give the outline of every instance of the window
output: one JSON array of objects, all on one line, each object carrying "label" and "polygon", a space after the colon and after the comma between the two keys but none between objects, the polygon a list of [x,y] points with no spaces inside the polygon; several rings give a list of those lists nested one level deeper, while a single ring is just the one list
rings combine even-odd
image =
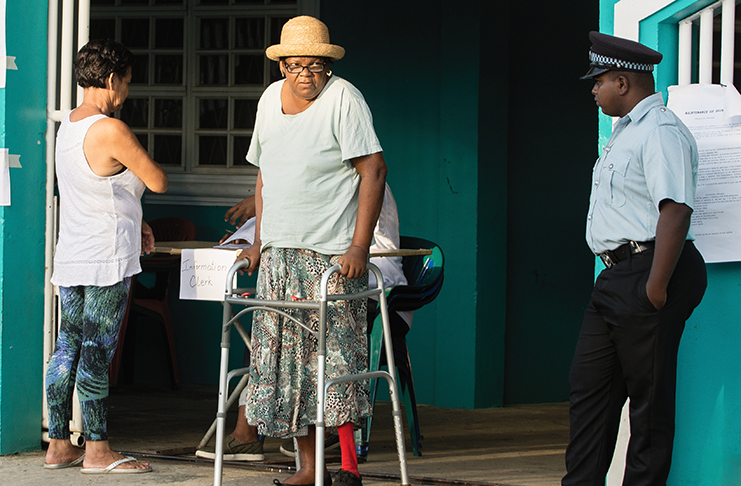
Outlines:
[{"label": "window", "polygon": [[740,42],[738,29],[740,9],[736,6],[737,0],[721,0],[680,21],[679,26],[679,55],[678,80],[679,84],[699,83],[734,84],[739,88],[740,76],[736,75],[739,67],[735,61],[736,45]]},{"label": "window", "polygon": [[281,76],[276,63],[267,59],[264,53],[266,47],[279,42],[281,26],[290,18],[298,14],[300,0],[91,0],[90,39],[112,37],[126,45],[135,55],[130,95],[118,116],[128,124],[154,159],[166,169],[171,181],[166,195],[148,194],[147,203],[230,204],[250,194],[254,187],[257,170],[245,160],[254,125],[258,99],[266,87]]}]

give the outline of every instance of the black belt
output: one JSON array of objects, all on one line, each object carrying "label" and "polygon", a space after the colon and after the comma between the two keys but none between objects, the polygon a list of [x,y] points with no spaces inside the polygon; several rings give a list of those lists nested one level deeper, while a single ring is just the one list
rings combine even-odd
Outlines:
[{"label": "black belt", "polygon": [[629,255],[643,252],[654,248],[655,241],[643,242],[631,241],[620,246],[613,250],[609,250],[599,254],[598,255],[608,269],[615,265],[620,261],[626,259]]}]

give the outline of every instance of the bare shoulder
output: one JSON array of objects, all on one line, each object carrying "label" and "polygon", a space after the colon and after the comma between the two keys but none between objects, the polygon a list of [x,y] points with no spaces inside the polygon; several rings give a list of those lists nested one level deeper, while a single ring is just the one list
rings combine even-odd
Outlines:
[{"label": "bare shoulder", "polygon": [[122,121],[118,119],[110,117],[107,117],[96,122],[89,128],[88,136],[99,137],[104,137],[110,141],[118,140],[122,136],[126,136],[133,135],[133,133],[129,127]]},{"label": "bare shoulder", "polygon": [[108,117],[99,120],[92,124],[85,138],[83,149],[93,172],[100,176],[108,176],[118,173],[124,166],[129,167],[133,161],[137,160],[143,151],[136,137],[127,125],[120,120]]}]

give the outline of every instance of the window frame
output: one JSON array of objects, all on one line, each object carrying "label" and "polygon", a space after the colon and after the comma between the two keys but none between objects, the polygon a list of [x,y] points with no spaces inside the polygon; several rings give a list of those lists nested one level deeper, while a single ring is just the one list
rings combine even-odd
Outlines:
[{"label": "window frame", "polygon": [[[179,129],[154,127],[155,99],[182,97],[182,114],[181,141],[182,161],[180,166],[164,165],[169,178],[168,191],[164,194],[146,193],[146,204],[229,206],[254,193],[257,173],[257,168],[249,164],[237,167],[233,165],[235,158],[233,136],[251,136],[253,129],[235,128],[234,111],[235,99],[258,99],[270,82],[271,61],[266,58],[262,85],[234,85],[235,66],[232,62],[244,49],[235,50],[232,45],[235,20],[242,17],[262,16],[266,19],[265,48],[270,44],[270,17],[292,17],[296,15],[319,15],[319,0],[297,0],[295,4],[253,5],[197,5],[198,0],[185,0],[181,6],[97,6],[91,8],[91,18],[114,18],[117,32],[121,33],[121,19],[149,17],[150,37],[154,32],[156,18],[182,16],[184,22],[183,67],[183,85],[132,85],[129,98],[149,98],[148,128],[144,129],[133,129],[137,135],[147,134],[148,148],[152,154],[154,135],[175,132]],[[201,18],[229,18],[229,47],[220,50],[229,54],[229,81],[227,86],[201,86],[199,78],[199,54],[203,52],[199,47]],[[199,137],[203,135],[227,136],[226,165],[212,166],[198,164]],[[227,128],[199,128],[200,103],[201,99],[227,99]],[[154,55],[163,49],[149,48],[149,79],[153,79]],[[141,47],[131,51],[142,52]],[[153,38],[149,45],[154,46]]]}]

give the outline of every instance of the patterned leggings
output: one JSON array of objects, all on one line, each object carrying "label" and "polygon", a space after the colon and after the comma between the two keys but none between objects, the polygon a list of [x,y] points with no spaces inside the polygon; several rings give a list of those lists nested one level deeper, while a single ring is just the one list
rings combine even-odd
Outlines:
[{"label": "patterned leggings", "polygon": [[123,281],[108,287],[88,286],[60,287],[61,309],[61,322],[55,349],[46,374],[46,388],[49,418],[49,438],[54,439],[70,439],[69,423],[71,418],[73,391],[76,381],[83,422],[85,440],[91,441],[107,441],[108,369],[117,345],[120,327],[127,307],[131,278],[127,277]]}]

